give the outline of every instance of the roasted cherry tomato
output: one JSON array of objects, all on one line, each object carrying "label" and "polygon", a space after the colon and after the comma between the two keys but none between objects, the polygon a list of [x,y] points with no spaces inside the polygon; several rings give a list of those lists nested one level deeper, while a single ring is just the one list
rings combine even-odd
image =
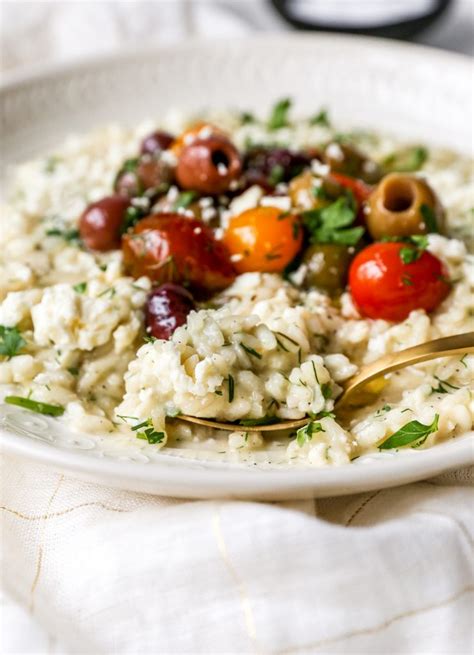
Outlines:
[{"label": "roasted cherry tomato", "polygon": [[[349,285],[354,300],[361,313],[366,317],[394,321],[403,321],[412,310],[423,309],[428,312],[433,311],[449,293],[451,289],[443,263],[437,257],[426,251],[418,253],[413,246],[402,242],[388,242],[386,243],[375,243],[362,250],[352,261],[349,271]],[[406,264],[404,260],[414,258],[406,256],[408,250],[415,251],[414,255],[419,257]]]},{"label": "roasted cherry tomato", "polygon": [[298,216],[284,212],[275,207],[259,207],[245,211],[231,219],[223,240],[232,257],[235,268],[240,273],[252,271],[271,272],[280,272],[288,265],[301,249],[303,238],[303,231]]},{"label": "roasted cherry tomato", "polygon": [[195,307],[193,298],[189,291],[178,285],[168,283],[160,286],[152,290],[147,299],[145,307],[145,321],[147,328],[147,332],[157,339],[169,339],[177,328],[185,323],[188,315]]},{"label": "roasted cherry tomato", "polygon": [[135,278],[145,275],[155,282],[174,282],[205,293],[220,290],[232,283],[235,273],[227,252],[221,242],[216,241],[211,230],[199,221],[171,213],[163,213],[149,216],[139,221],[131,231],[123,236],[122,247],[125,267]]},{"label": "roasted cherry tomato", "polygon": [[125,215],[125,212],[129,205],[129,200],[121,195],[114,195],[103,198],[89,205],[82,214],[79,221],[79,230],[81,238],[87,248],[92,250],[105,251],[120,247],[121,237],[121,231]]}]

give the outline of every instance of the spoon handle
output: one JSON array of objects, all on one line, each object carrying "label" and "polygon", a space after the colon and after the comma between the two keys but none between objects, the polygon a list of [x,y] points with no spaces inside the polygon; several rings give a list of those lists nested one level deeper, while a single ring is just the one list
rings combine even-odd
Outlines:
[{"label": "spoon handle", "polygon": [[347,404],[353,394],[374,379],[405,367],[440,357],[448,356],[461,355],[474,351],[474,331],[457,335],[445,337],[430,341],[396,352],[385,355],[371,364],[364,366],[360,373],[351,378],[346,382],[343,394],[338,398],[337,405]]}]

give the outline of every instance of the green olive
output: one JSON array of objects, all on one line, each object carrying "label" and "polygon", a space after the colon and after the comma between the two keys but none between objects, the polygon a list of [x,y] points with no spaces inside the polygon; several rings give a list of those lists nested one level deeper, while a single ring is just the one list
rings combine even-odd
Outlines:
[{"label": "green olive", "polygon": [[312,209],[321,209],[331,204],[339,197],[346,194],[347,190],[335,180],[328,176],[323,178],[314,175],[307,170],[296,177],[292,179],[289,185],[289,194],[293,206],[299,209],[309,210]]},{"label": "green olive", "polygon": [[392,173],[384,177],[369,197],[367,205],[366,221],[368,230],[374,239],[379,239],[386,236],[395,237],[400,237],[431,232],[441,231],[443,227],[444,211],[437,196],[425,180],[408,174]]},{"label": "green olive", "polygon": [[358,178],[369,184],[373,184],[379,181],[382,174],[380,166],[374,161],[368,158],[356,148],[352,146],[335,141],[329,143],[324,150],[323,157],[324,161],[330,168],[331,172],[337,173]]},{"label": "green olive", "polygon": [[347,247],[339,244],[315,244],[308,247],[303,256],[303,262],[307,267],[307,272],[305,278],[305,286],[318,288],[327,292],[331,295],[336,294],[342,291],[346,284],[348,267],[350,262],[351,256]]}]

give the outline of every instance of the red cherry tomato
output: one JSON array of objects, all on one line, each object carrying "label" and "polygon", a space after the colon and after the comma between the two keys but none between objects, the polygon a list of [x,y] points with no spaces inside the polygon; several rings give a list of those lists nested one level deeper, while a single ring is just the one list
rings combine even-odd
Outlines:
[{"label": "red cherry tomato", "polygon": [[339,173],[331,172],[329,176],[342,186],[352,191],[356,201],[360,205],[365,202],[366,202],[372,191],[373,187],[359,179],[350,177]]},{"label": "red cherry tomato", "polygon": [[171,213],[163,213],[149,216],[139,221],[131,231],[123,235],[122,248],[125,267],[132,276],[137,277],[144,275],[158,283],[170,282],[188,286],[198,291],[209,292],[220,290],[230,285],[235,277],[235,272],[224,245],[215,239],[211,230],[198,220]]},{"label": "red cherry tomato", "polygon": [[386,243],[375,243],[362,250],[353,260],[349,272],[349,286],[354,300],[362,315],[374,319],[383,319],[391,321],[403,321],[412,310],[423,309],[428,312],[433,311],[450,292],[451,287],[447,279],[447,272],[442,262],[429,252],[424,251],[419,258],[410,263],[404,263],[400,253],[403,248],[414,248],[408,244],[400,242],[388,242]]}]

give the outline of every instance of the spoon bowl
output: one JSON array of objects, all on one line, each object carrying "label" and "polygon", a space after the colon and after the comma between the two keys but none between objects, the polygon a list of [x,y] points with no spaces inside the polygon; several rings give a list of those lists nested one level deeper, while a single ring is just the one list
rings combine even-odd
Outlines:
[{"label": "spoon bowl", "polygon": [[[442,357],[460,355],[474,352],[474,331],[466,333],[445,337],[422,343],[406,349],[385,355],[374,362],[364,367],[354,376],[343,383],[343,392],[336,401],[335,410],[363,405],[361,393],[376,380],[394,371],[422,362]],[[256,425],[250,425],[222,422],[209,419],[185,415],[178,415],[175,419],[216,429],[230,431],[256,431],[260,432],[292,430],[302,427],[309,422],[310,417],[294,420],[288,420]],[[370,392],[374,394],[374,388]],[[380,391],[382,386],[378,385]]]}]

